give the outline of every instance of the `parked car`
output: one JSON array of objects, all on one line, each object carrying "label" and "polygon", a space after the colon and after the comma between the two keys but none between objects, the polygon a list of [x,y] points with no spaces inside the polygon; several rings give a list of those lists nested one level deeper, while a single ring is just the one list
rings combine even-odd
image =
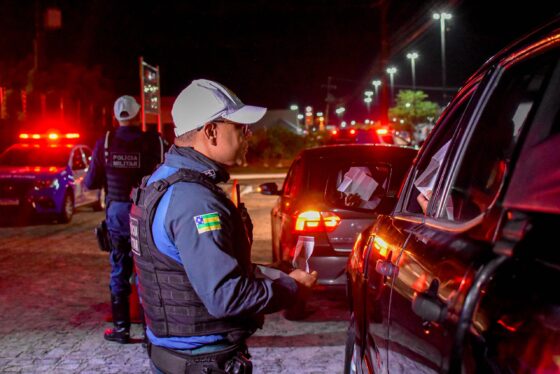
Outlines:
[{"label": "parked car", "polygon": [[[379,212],[388,214],[394,206],[396,193],[417,152],[414,148],[379,145],[333,145],[304,150],[293,161],[280,192],[275,183],[268,183],[260,186],[262,193],[280,195],[271,212],[272,234],[272,257],[275,262],[292,263],[296,250],[312,242],[313,253],[309,261],[309,269],[318,271],[318,286],[344,286],[346,282],[345,269],[347,257],[358,234],[367,227]],[[366,184],[370,177],[376,185],[368,200],[350,201],[345,193],[339,191],[351,168],[355,171],[361,172]]]},{"label": "parked car", "polygon": [[[522,373],[560,372],[560,292],[556,289],[560,283],[560,254],[556,232],[560,224],[560,17],[498,53],[470,77],[443,113],[421,149],[406,179],[393,213],[380,215],[372,226],[364,231],[355,243],[347,265],[351,319],[346,347],[345,373],[415,372]],[[419,188],[431,190],[431,199],[419,199]],[[422,210],[419,202],[427,202],[426,212]]]},{"label": "parked car", "polygon": [[[372,128],[366,129],[360,128],[348,127],[346,128],[340,128],[331,131],[330,136],[327,142],[329,144],[390,144],[396,144],[394,138],[394,132],[386,128]],[[398,143],[403,145],[403,142]]]},{"label": "parked car", "polygon": [[55,218],[59,222],[69,222],[72,218],[75,208],[84,205],[90,205],[96,210],[102,210],[105,205],[105,195],[103,190],[88,190],[83,183],[91,157],[92,151],[88,146],[81,144],[76,144],[75,140],[79,138],[79,134],[53,134],[20,134],[21,142],[13,145],[6,149],[0,156],[0,210],[4,215],[32,213],[39,215],[48,215]]}]

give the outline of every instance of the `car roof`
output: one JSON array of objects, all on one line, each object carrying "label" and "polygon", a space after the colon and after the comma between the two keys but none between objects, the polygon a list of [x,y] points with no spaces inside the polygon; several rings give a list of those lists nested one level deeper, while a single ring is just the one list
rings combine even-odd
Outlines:
[{"label": "car roof", "polygon": [[306,149],[300,152],[300,157],[305,159],[322,158],[328,158],[332,157],[348,159],[348,158],[373,157],[387,158],[388,159],[402,155],[407,155],[414,156],[417,152],[416,148],[408,146],[399,146],[383,144],[341,144],[337,145],[329,145]]}]

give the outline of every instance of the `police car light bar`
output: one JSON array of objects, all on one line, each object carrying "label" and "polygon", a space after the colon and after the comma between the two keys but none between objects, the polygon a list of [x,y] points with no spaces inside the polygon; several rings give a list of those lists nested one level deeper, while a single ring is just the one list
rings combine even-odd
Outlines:
[{"label": "police car light bar", "polygon": [[40,134],[34,134],[23,133],[19,134],[19,139],[43,139],[56,140],[64,138],[65,139],[76,139],[80,137],[80,134],[76,133],[72,133],[60,134],[56,133]]}]

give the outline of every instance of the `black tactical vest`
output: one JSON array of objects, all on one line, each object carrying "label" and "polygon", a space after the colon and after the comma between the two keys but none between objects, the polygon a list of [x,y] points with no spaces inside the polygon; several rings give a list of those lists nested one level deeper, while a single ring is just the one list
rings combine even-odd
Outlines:
[{"label": "black tactical vest", "polygon": [[182,336],[181,337],[217,334],[227,334],[231,343],[243,340],[254,332],[257,328],[262,326],[263,317],[218,319],[210,315],[193,288],[183,266],[159,251],[154,242],[151,229],[157,206],[160,200],[169,187],[178,182],[198,183],[213,191],[224,199],[224,203],[234,206],[222,190],[201,173],[186,169],[180,169],[175,174],[146,186],[149,177],[144,178],[140,187],[133,190],[132,196],[133,204],[130,215],[131,245],[139,281],[139,295],[141,296],[146,322],[152,332],[159,337]]},{"label": "black tactical vest", "polygon": [[155,149],[145,134],[139,130],[137,141],[126,140],[116,137],[112,131],[107,133],[105,137],[104,149],[105,163],[107,182],[107,197],[109,201],[121,201],[126,202],[130,201],[130,194],[132,189],[139,185],[143,176],[150,174],[161,160],[159,149]]}]

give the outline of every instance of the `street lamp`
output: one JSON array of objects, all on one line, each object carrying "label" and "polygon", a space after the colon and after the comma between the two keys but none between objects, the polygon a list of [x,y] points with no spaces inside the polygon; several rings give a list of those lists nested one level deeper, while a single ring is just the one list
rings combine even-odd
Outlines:
[{"label": "street lamp", "polygon": [[371,114],[371,102],[373,101],[372,97],[374,94],[374,92],[370,90],[366,90],[364,93],[364,101],[366,104],[368,112],[368,114]]},{"label": "street lamp", "polygon": [[299,109],[298,105],[294,104],[290,105],[290,110],[295,111],[297,111]]},{"label": "street lamp", "polygon": [[411,63],[412,79],[412,84],[413,90],[416,90],[416,86],[415,69],[415,60],[419,57],[418,53],[414,52],[411,52],[406,55],[407,58],[410,59]]},{"label": "street lamp", "polygon": [[445,20],[448,20],[452,18],[452,15],[448,13],[443,12],[439,13],[433,13],[433,19],[440,21],[440,25],[441,47],[441,52],[442,74],[442,88],[445,89],[446,85],[446,69],[445,46]]},{"label": "street lamp", "polygon": [[397,71],[398,70],[394,67],[390,67],[385,71],[389,74],[390,78],[390,88],[391,102],[393,102],[394,98],[394,75]]}]

